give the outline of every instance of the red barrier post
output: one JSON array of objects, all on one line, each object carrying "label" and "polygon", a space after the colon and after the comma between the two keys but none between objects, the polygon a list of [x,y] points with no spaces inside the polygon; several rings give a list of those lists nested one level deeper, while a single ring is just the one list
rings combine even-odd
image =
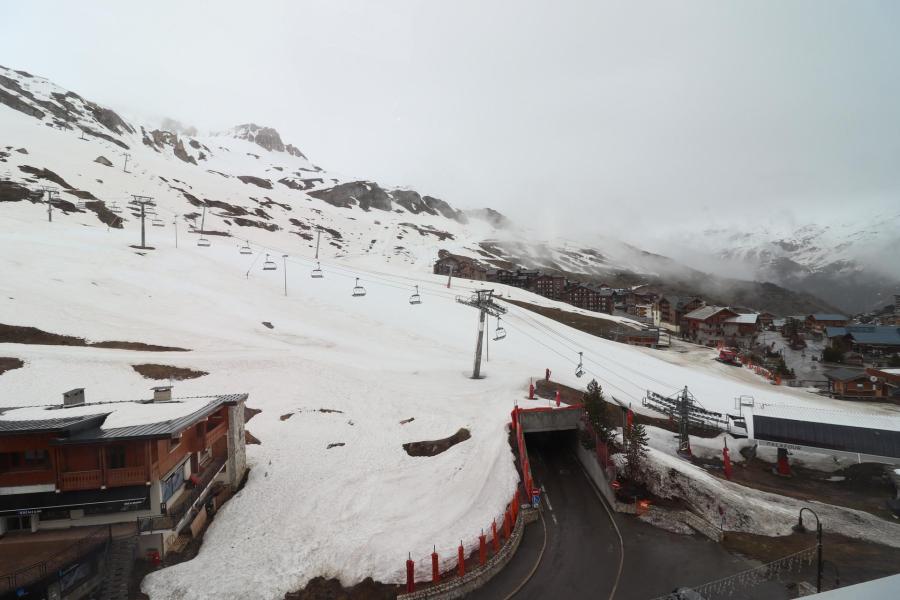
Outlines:
[{"label": "red barrier post", "polygon": [[479,564],[483,566],[486,564],[487,549],[486,546],[486,537],[482,529],[482,533],[479,537]]},{"label": "red barrier post", "polygon": [[465,576],[465,561],[464,548],[461,540],[458,550],[458,573],[460,577]]},{"label": "red barrier post", "polygon": [[561,394],[560,390],[557,390],[556,393],[555,399],[556,403],[556,407],[560,407],[561,403]]},{"label": "red barrier post", "polygon": [[511,422],[513,430],[516,431],[518,430],[518,407],[516,406],[511,413]]},{"label": "red barrier post", "polygon": [[500,547],[497,530],[496,523],[496,518],[492,522],[492,542],[493,548],[495,553],[499,551]]},{"label": "red barrier post", "polygon": [[534,399],[534,397],[535,387],[533,383],[529,383],[529,394],[528,398],[532,400]]},{"label": "red barrier post", "polygon": [[438,554],[436,552],[436,546],[435,549],[431,555],[432,567],[432,582],[437,584],[440,580],[440,575]]},{"label": "red barrier post", "polygon": [[510,537],[510,526],[511,520],[510,513],[509,509],[507,509],[504,516],[504,537],[507,541]]},{"label": "red barrier post", "polygon": [[406,592],[411,593],[415,592],[414,565],[414,561],[411,560],[411,554],[409,558],[406,562]]}]

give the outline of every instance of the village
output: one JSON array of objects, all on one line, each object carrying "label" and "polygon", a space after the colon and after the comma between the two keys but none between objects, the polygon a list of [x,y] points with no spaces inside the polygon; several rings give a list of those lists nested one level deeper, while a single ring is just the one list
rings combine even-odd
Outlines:
[{"label": "village", "polygon": [[894,295],[894,304],[877,314],[850,316],[838,314],[779,315],[746,307],[709,305],[700,295],[674,295],[656,291],[646,284],[624,288],[524,268],[508,269],[489,267],[470,257],[452,254],[442,249],[433,269],[433,274],[502,284],[529,291],[548,299],[563,302],[585,311],[630,318],[634,326],[617,328],[601,334],[605,338],[633,345],[655,348],[670,347],[672,335],[681,342],[719,349],[718,361],[736,366],[754,366],[774,384],[811,388],[829,397],[847,400],[873,400],[900,403],[900,294]]}]

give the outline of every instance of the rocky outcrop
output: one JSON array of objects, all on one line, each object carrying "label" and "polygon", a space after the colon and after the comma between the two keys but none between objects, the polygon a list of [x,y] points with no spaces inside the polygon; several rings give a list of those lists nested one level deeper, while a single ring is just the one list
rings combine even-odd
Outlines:
[{"label": "rocky outcrop", "polygon": [[355,181],[337,185],[331,188],[310,192],[309,195],[322,200],[337,207],[350,208],[355,204],[367,212],[372,208],[387,211],[392,210],[392,203],[390,195],[375,182]]},{"label": "rocky outcrop", "polygon": [[392,193],[393,199],[401,206],[413,214],[418,214],[422,212],[438,216],[438,212],[426,204],[419,193],[411,190],[394,190]]},{"label": "rocky outcrop", "polygon": [[49,181],[62,187],[70,190],[74,188],[58,175],[46,168],[40,169],[26,165],[22,165],[18,167],[20,171],[34,176],[35,177]]},{"label": "rocky outcrop", "polygon": [[423,200],[427,207],[436,211],[447,218],[456,220],[461,223],[466,223],[469,221],[462,212],[452,208],[447,202],[430,196],[424,196]]},{"label": "rocky outcrop", "polygon": [[237,178],[246,184],[252,184],[265,189],[272,189],[272,185],[269,180],[253,176],[248,176],[238,176]]},{"label": "rocky outcrop", "polygon": [[300,150],[291,144],[287,144],[285,147],[285,151],[289,154],[306,160],[307,158]]},{"label": "rocky outcrop", "polygon": [[95,162],[103,165],[108,167],[112,167],[112,162],[108,159],[102,155],[97,157],[94,161]]},{"label": "rocky outcrop", "polygon": [[198,163],[194,157],[187,153],[182,140],[179,139],[173,150],[174,155],[182,161],[196,165]]},{"label": "rocky outcrop", "polygon": [[275,129],[268,127],[262,127],[252,123],[237,126],[234,131],[234,137],[250,141],[269,151],[285,152],[285,146],[281,139],[279,134]]},{"label": "rocky outcrop", "polygon": [[465,214],[470,218],[476,218],[486,221],[494,227],[500,229],[508,227],[512,225],[511,221],[501,213],[491,208],[484,208],[465,211]]}]

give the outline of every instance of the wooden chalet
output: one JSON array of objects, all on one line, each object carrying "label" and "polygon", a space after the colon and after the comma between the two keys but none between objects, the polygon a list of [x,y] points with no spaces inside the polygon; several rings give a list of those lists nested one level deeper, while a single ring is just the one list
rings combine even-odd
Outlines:
[{"label": "wooden chalet", "polygon": [[485,280],[487,277],[488,269],[479,264],[476,259],[469,257],[451,254],[445,250],[440,250],[438,259],[435,263],[433,269],[433,274],[458,277],[463,279],[478,280]]}]

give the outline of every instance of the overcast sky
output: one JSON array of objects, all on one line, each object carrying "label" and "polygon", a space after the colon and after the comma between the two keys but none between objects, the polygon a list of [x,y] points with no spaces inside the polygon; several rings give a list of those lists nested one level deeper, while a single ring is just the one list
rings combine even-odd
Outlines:
[{"label": "overcast sky", "polygon": [[492,206],[522,221],[584,232],[611,230],[631,239],[655,229],[704,226],[718,222],[759,222],[776,214],[803,222],[900,207],[900,1],[655,2],[580,0],[364,0],[81,2],[26,1],[0,5],[0,64],[46,77],[89,98],[135,116],[169,116],[208,131],[250,121],[273,126],[326,170],[392,185],[407,185],[461,207]]}]

